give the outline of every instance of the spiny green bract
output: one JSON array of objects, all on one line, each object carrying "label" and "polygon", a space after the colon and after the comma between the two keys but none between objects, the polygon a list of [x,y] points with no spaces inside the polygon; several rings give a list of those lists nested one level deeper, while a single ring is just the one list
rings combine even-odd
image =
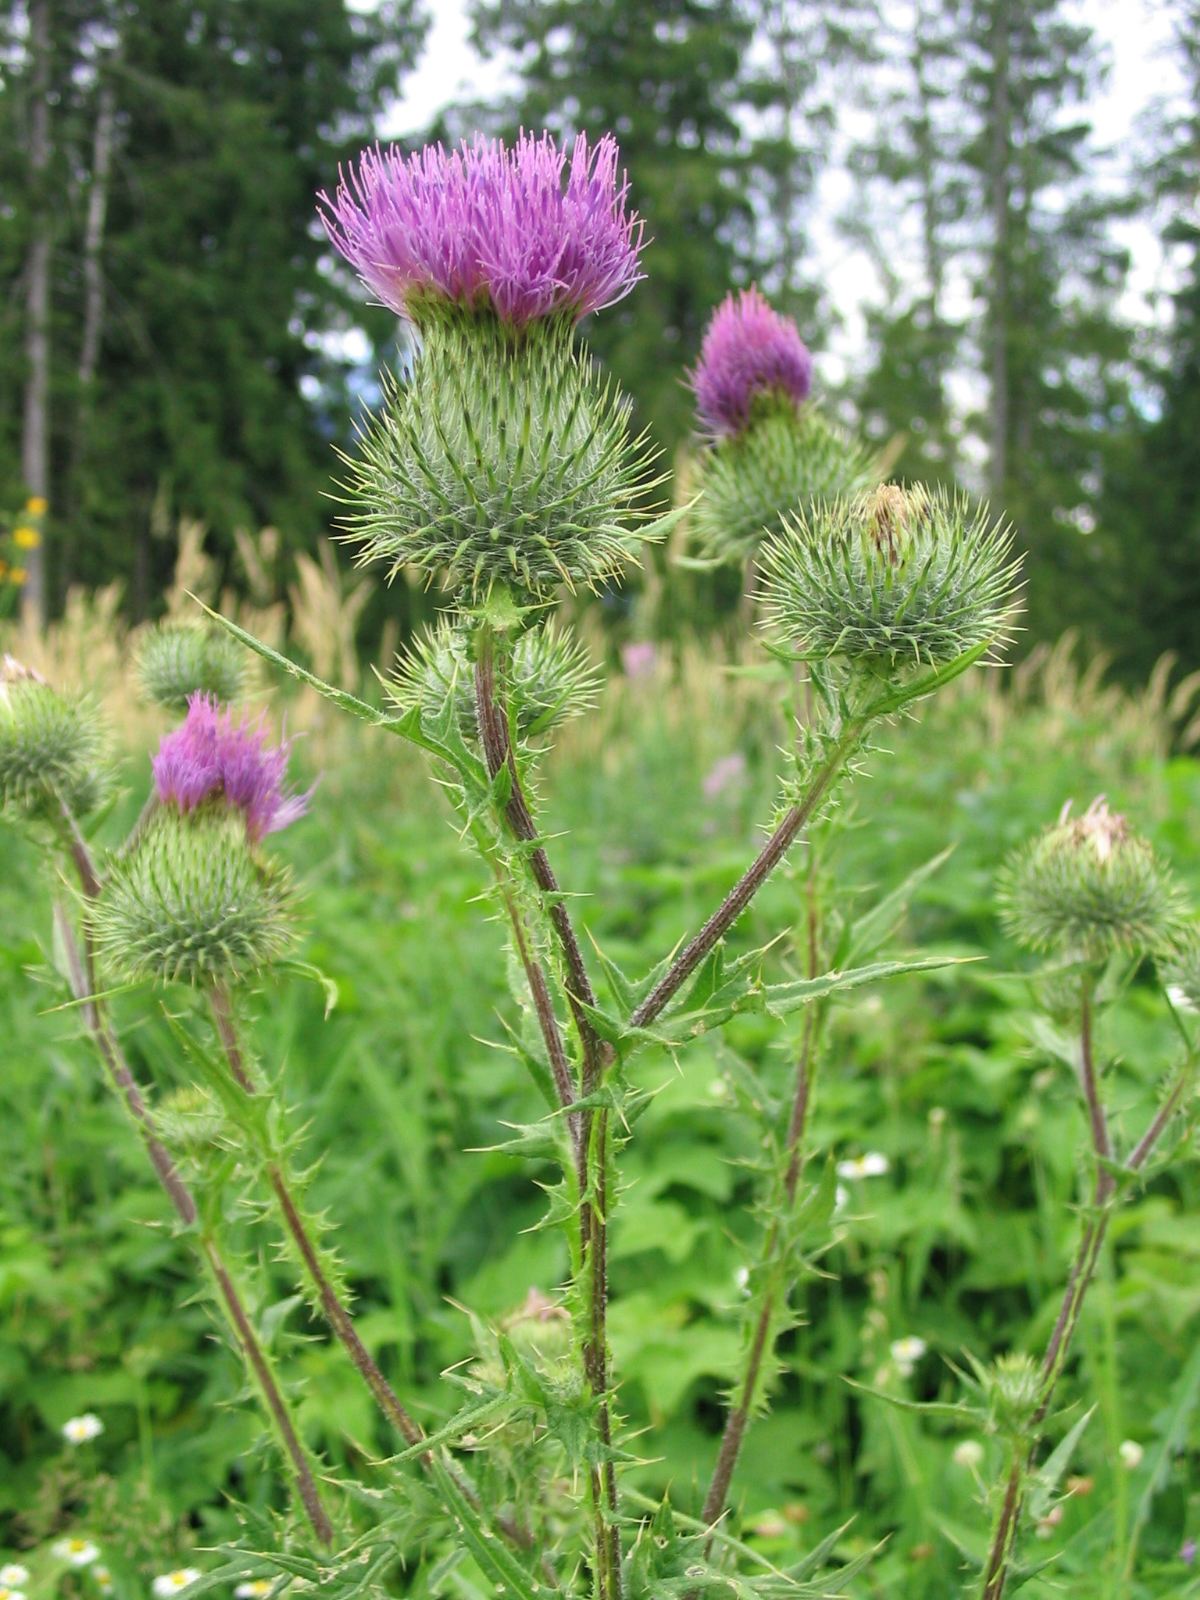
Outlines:
[{"label": "spiny green bract", "polygon": [[242,690],[245,676],[242,649],[229,634],[201,623],[190,621],[167,621],[147,632],[138,649],[135,664],[135,678],[144,697],[171,710],[184,710],[191,695],[200,692],[210,694],[225,704],[237,699]]},{"label": "spiny green bract", "polygon": [[999,1356],[987,1373],[986,1387],[995,1424],[1004,1434],[1021,1433],[1036,1410],[1041,1397],[1042,1381],[1039,1365],[1033,1357],[1021,1352],[1012,1352]]},{"label": "spiny green bract", "polygon": [[728,562],[742,562],[755,553],[763,539],[781,533],[786,514],[806,514],[816,501],[854,494],[870,487],[879,479],[873,452],[829,421],[816,405],[798,410],[790,401],[761,400],[749,426],[739,434],[720,439],[702,451],[691,488],[703,494],[691,515],[700,554]]},{"label": "spiny green bract", "polygon": [[1172,1000],[1200,1011],[1200,927],[1190,922],[1175,928],[1157,959],[1159,974]]},{"label": "spiny green bract", "polygon": [[85,815],[99,804],[107,790],[102,734],[95,709],[82,699],[61,695],[34,675],[0,678],[0,804],[11,805],[26,812],[53,814],[62,800],[76,817]]},{"label": "spiny green bract", "polygon": [[215,1144],[221,1135],[225,1119],[221,1106],[209,1090],[201,1086],[189,1085],[180,1088],[163,1098],[157,1108],[154,1119],[159,1132],[167,1143],[193,1152]]},{"label": "spiny green bract", "polygon": [[1012,856],[1000,876],[999,897],[1002,919],[1010,934],[1032,949],[1088,960],[1103,960],[1116,950],[1145,951],[1159,949],[1178,923],[1180,905],[1168,871],[1146,840],[1133,833],[1124,817],[1110,812],[1100,798],[1079,818],[1064,817]]},{"label": "spiny green bract", "polygon": [[130,857],[116,861],[93,912],[97,951],[106,970],[121,981],[197,981],[243,978],[284,954],[291,940],[290,915],[293,897],[288,872],[249,847],[243,818],[217,802],[183,816],[170,804],[155,811]]},{"label": "spiny green bract", "polygon": [[616,574],[640,544],[635,500],[644,489],[647,458],[640,442],[629,439],[628,403],[599,374],[586,352],[574,348],[571,324],[560,318],[514,331],[489,314],[446,311],[422,325],[423,347],[409,383],[389,385],[387,403],[365,436],[348,486],[356,512],[345,519],[347,541],[359,544],[361,562],[382,558],[390,564],[389,577],[409,565],[432,576],[440,572],[463,599],[480,600],[496,584],[506,585],[523,599],[545,600],[560,585],[594,589]]},{"label": "spiny green bract", "polygon": [[962,495],[885,485],[869,493],[818,506],[786,523],[784,532],[763,547],[764,614],[798,649],[815,658],[841,657],[883,674],[907,666],[945,665],[979,645],[1002,639],[1016,600],[1016,565],[1011,558],[1011,533],[990,521],[985,508],[973,514]]},{"label": "spiny green bract", "polygon": [[[583,647],[566,628],[551,621],[520,635],[498,675],[506,687],[515,711],[518,731],[522,738],[539,736],[595,705],[602,680]],[[469,636],[446,618],[433,630],[417,640],[387,689],[391,698],[403,711],[419,705],[423,724],[431,725],[443,710],[448,696],[453,694],[462,737],[472,740],[479,738]]]}]

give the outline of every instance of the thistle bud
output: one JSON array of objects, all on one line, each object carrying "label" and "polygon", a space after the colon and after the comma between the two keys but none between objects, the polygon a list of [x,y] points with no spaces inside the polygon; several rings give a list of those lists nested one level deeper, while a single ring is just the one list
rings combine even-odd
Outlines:
[{"label": "thistle bud", "polygon": [[197,1085],[189,1085],[180,1088],[163,1098],[156,1111],[154,1120],[163,1139],[169,1144],[196,1154],[216,1144],[221,1136],[225,1120],[220,1104],[208,1089]]},{"label": "thistle bud", "polygon": [[[523,739],[540,737],[595,704],[601,681],[583,646],[565,629],[550,620],[544,626],[519,635],[505,669],[506,687],[515,711],[518,734]],[[479,738],[469,636],[445,619],[416,643],[387,690],[403,712],[419,705],[423,723],[431,724],[442,712],[448,697],[453,696],[462,738],[473,741]]]},{"label": "thistle bud", "polygon": [[1200,1011],[1200,927],[1190,922],[1175,928],[1158,958],[1159,975],[1173,1003],[1195,1011]]},{"label": "thistle bud", "polygon": [[986,1374],[986,1388],[995,1424],[1001,1432],[1010,1435],[1021,1435],[1040,1404],[1043,1383],[1039,1366],[1034,1357],[1018,1352],[1011,1352],[997,1358]]},{"label": "thistle bud", "polygon": [[172,710],[183,711],[195,693],[210,695],[223,702],[234,701],[241,694],[245,675],[242,651],[236,641],[224,631],[200,622],[169,620],[148,631],[141,643],[135,660],[135,677],[144,698]]},{"label": "thistle bud", "polygon": [[58,694],[40,675],[6,655],[0,665],[0,805],[9,805],[31,814],[53,814],[64,802],[76,816],[84,816],[101,802],[107,787],[102,735],[96,712],[85,699]]},{"label": "thistle bud", "polygon": [[243,818],[215,800],[185,815],[167,805],[153,813],[131,854],[115,863],[92,913],[97,954],[105,970],[119,981],[235,981],[252,975],[285,953],[290,943],[293,899],[289,873],[253,848]]},{"label": "thistle bud", "polygon": [[971,514],[963,496],[884,484],[881,488],[798,515],[762,551],[765,614],[795,647],[818,659],[838,657],[884,676],[904,667],[945,665],[979,645],[1002,638],[1015,605],[1017,568],[1011,557],[1011,533],[988,520],[986,510]]},{"label": "thistle bud", "polygon": [[1002,919],[1013,938],[1035,950],[1090,961],[1103,961],[1116,951],[1144,952],[1159,948],[1178,922],[1179,901],[1168,870],[1148,842],[1133,832],[1124,816],[1110,812],[1102,795],[1079,818],[1070,818],[1068,804],[1058,822],[1012,856],[1001,875],[999,895]]},{"label": "thistle bud", "polygon": [[394,573],[406,567],[444,576],[451,587],[476,602],[500,583],[527,599],[544,600],[559,586],[595,588],[616,574],[639,544],[637,498],[644,489],[644,451],[628,434],[629,407],[572,340],[577,319],[624,296],[637,280],[642,225],[626,208],[627,186],[618,182],[616,145],[608,137],[591,149],[581,134],[569,162],[548,134],[540,141],[522,135],[513,149],[481,138],[455,152],[430,147],[410,158],[366,152],[325,209],[331,239],[374,291],[418,325],[422,347],[410,382],[389,386],[386,406],[365,437],[347,488],[358,509],[344,524],[363,560],[384,559]]}]

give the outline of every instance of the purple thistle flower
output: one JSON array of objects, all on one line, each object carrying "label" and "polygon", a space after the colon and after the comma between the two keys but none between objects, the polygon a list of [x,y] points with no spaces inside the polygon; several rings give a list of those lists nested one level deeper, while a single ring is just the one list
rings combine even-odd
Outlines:
[{"label": "purple thistle flower", "polygon": [[335,197],[321,196],[329,239],[385,304],[402,315],[416,315],[425,296],[476,309],[489,305],[502,319],[518,327],[565,311],[576,319],[625,297],[638,280],[643,223],[627,206],[628,180],[618,182],[616,142],[607,134],[592,148],[582,132],[575,140],[563,189],[567,158],[547,132],[540,140],[521,132],[513,149],[480,135],[448,154],[440,144],[408,157],[394,150],[368,149],[342,177]]},{"label": "purple thistle flower", "polygon": [[793,321],[776,313],[755,286],[736,295],[732,291],[715,311],[704,336],[698,365],[689,378],[703,428],[715,435],[735,435],[747,426],[754,397],[764,393],[781,393],[798,405],[806,399],[811,389],[812,358]]},{"label": "purple thistle flower", "polygon": [[160,803],[174,802],[185,814],[216,793],[222,793],[228,804],[244,812],[248,837],[254,842],[289,825],[305,813],[315,784],[303,795],[285,792],[283,786],[292,740],[284,739],[278,747],[267,749],[264,716],[249,724],[245,715],[236,727],[228,707],[222,713],[215,698],[200,692],[189,697],[187,718],[179,728],[164,736],[151,766]]}]

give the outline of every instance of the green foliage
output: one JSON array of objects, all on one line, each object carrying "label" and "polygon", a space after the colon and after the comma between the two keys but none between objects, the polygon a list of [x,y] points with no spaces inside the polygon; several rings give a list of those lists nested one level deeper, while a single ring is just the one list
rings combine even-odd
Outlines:
[{"label": "green foliage", "polygon": [[245,978],[280,957],[291,944],[292,889],[289,872],[249,845],[243,817],[218,805],[205,805],[184,816],[172,805],[157,806],[127,855],[115,859],[103,893],[91,912],[99,957],[104,970],[120,982],[200,982]]},{"label": "green foliage", "polygon": [[[769,982],[793,982],[806,971],[804,896],[836,845],[852,941],[876,932],[949,955],[988,954],[991,962],[940,970],[850,992],[828,1016],[813,1141],[840,1160],[871,1150],[889,1158],[884,1176],[847,1178],[831,1242],[797,1292],[768,1389],[770,1411],[749,1430],[728,1535],[785,1571],[833,1539],[823,1560],[859,1560],[887,1535],[869,1582],[886,1596],[958,1600],[961,1556],[943,1526],[981,1543],[985,1526],[972,1473],[953,1459],[967,1422],[900,1411],[842,1382],[845,1374],[910,1398],[958,1401],[963,1348],[981,1359],[1045,1344],[1075,1241],[1076,1154],[1086,1135],[1071,1077],[1042,1039],[993,908],[993,877],[1004,856],[1070,797],[1101,791],[1138,819],[1193,889],[1200,875],[1191,817],[1200,795],[1196,764],[1157,758],[1144,716],[1060,688],[1051,706],[1023,704],[979,677],[895,730],[858,787],[858,804],[756,902],[730,940],[729,965],[783,924],[797,929],[766,960]],[[546,1109],[518,1058],[476,1043],[518,1017],[504,986],[500,930],[469,904],[487,885],[406,753],[367,729],[340,741],[313,813],[279,842],[310,887],[306,956],[336,980],[341,1000],[326,1022],[318,989],[288,980],[252,1002],[247,1035],[256,1057],[282,1067],[281,1094],[325,1159],[310,1179],[309,1206],[332,1215],[363,1338],[430,1427],[449,1420],[441,1370],[498,1359],[500,1382],[555,1358],[520,1327],[531,1287],[553,1303],[568,1267],[562,1233],[535,1228],[552,1175],[494,1147]],[[27,1517],[0,1541],[12,1551],[54,1518],[94,1535],[130,1599],[189,1549],[238,1539],[224,1490],[265,1512],[283,1502],[234,1358],[196,1302],[189,1242],[172,1236],[150,1168],[100,1082],[76,1012],[59,1012],[43,883],[28,847],[6,830],[0,899],[0,1019],[9,1047],[0,1084],[5,1308],[0,1355],[3,1504]],[[630,1065],[632,1084],[653,1092],[621,1163],[627,1184],[614,1210],[612,1338],[640,1464],[625,1470],[636,1555],[667,1580],[714,1457],[721,1390],[735,1378],[761,1220],[743,1212],[763,1177],[762,1115],[782,1117],[804,1013],[779,1023],[757,1011],[679,1047],[674,1059],[647,1050]],[[568,736],[545,765],[546,828],[575,827],[554,849],[585,925],[621,972],[640,973],[698,921],[742,870],[776,786],[780,727],[764,698],[708,674],[675,687],[634,682],[613,691],[599,760],[592,731]],[[1100,1407],[1065,1468],[1092,1488],[1057,1490],[1062,1513],[1032,1549],[1058,1561],[1028,1592],[1094,1600],[1126,1562],[1149,1595],[1185,1584],[1179,1546],[1196,1531],[1196,1412],[1186,1408],[1197,1336],[1197,1164],[1187,1149],[1120,1215],[1063,1382],[1057,1443],[1095,1401]],[[298,1402],[305,1438],[346,1463],[395,1448],[357,1391],[347,1360],[294,1297],[291,1269],[268,1259],[254,1313]],[[1133,1137],[1147,1125],[1175,1033],[1164,1007],[1140,981],[1100,1021],[1114,1118]],[[182,1087],[179,1054],[165,1024],[124,998],[115,1007],[137,1075],[170,1091]],[[432,1515],[414,1467],[388,1548],[431,1585],[448,1529],[429,1519],[426,1558],[414,1528]],[[536,1408],[505,1437],[515,1479],[540,1484]],[[64,1453],[60,1424],[90,1408],[106,1422],[89,1458]],[[380,1582],[392,1589],[382,1529],[401,1501],[362,1502]],[[911,889],[911,909],[867,911],[951,840],[955,852]],[[504,1331],[522,1359],[508,1367],[446,1297]],[[889,1343],[916,1333],[931,1347],[907,1380],[890,1367]],[[276,1534],[250,1522],[242,1577],[259,1576]],[[22,933],[33,905],[45,936],[45,987],[28,985],[40,952]],[[242,1253],[260,1236],[240,1206],[227,1219]],[[1146,1442],[1146,1461],[1132,1473],[1115,1453],[1126,1436]],[[167,1113],[211,1127],[202,1105],[173,1097]],[[454,1580],[485,1588],[471,1556],[459,1556]],[[703,782],[734,751],[742,760],[720,786]],[[675,1528],[650,1525],[669,1485]],[[455,1457],[481,1472],[483,1456],[471,1445]],[[133,796],[112,828],[133,822]],[[337,1582],[358,1572],[355,1548]]]},{"label": "green foliage", "polygon": [[245,677],[244,657],[236,642],[226,633],[207,624],[172,620],[155,626],[141,641],[134,664],[134,675],[140,691],[149,700],[175,711],[183,711],[193,693],[205,693],[226,704],[240,697]]}]

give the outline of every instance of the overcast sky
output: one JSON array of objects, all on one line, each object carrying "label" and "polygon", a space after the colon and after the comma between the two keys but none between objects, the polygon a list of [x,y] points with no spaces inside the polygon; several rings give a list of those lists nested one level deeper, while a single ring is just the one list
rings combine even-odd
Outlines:
[{"label": "overcast sky", "polygon": [[[1069,10],[1092,25],[1108,54],[1109,75],[1104,94],[1091,110],[1098,142],[1120,152],[1127,147],[1137,116],[1153,98],[1171,90],[1177,81],[1166,51],[1170,30],[1169,13],[1163,0],[1076,0]],[[490,98],[503,92],[507,79],[503,62],[481,62],[469,45],[466,0],[428,0],[432,22],[424,55],[405,85],[406,92],[381,130],[385,137],[412,134],[428,124],[441,109],[461,99]],[[834,222],[847,194],[845,177],[834,168],[823,181],[811,225],[816,253],[814,267],[827,284],[837,284],[836,304],[844,320],[824,361],[832,380],[862,352],[863,326],[858,307],[878,291],[871,264],[842,240]],[[1132,225],[1122,234],[1134,254],[1134,270],[1125,309],[1133,317],[1147,318],[1155,290],[1165,286],[1169,273],[1153,234],[1143,225]]]}]

